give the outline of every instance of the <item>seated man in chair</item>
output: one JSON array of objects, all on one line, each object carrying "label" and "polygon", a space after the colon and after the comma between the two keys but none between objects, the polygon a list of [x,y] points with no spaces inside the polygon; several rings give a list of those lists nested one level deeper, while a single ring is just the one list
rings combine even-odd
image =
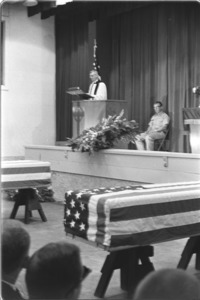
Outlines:
[{"label": "seated man in chair", "polygon": [[154,149],[154,140],[162,139],[166,136],[167,130],[170,120],[169,116],[164,112],[163,111],[163,107],[162,102],[158,101],[154,102],[154,107],[155,113],[152,117],[149,123],[148,129],[144,132],[140,134],[135,137],[135,143],[138,150],[146,150],[153,151]]}]

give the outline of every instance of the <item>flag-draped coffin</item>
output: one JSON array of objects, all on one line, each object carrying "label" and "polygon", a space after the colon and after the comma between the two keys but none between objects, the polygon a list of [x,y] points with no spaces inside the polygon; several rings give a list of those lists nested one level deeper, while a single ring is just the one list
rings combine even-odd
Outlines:
[{"label": "flag-draped coffin", "polygon": [[161,242],[169,240],[178,239],[200,234],[200,182],[184,182],[180,183],[135,185],[120,187],[102,188],[67,191],[65,195],[64,222],[65,232],[80,237],[104,248],[111,248],[127,246],[148,245],[148,244]]},{"label": "flag-draped coffin", "polygon": [[21,189],[30,188],[45,187],[51,185],[51,166],[49,162],[38,161],[34,160],[17,160],[15,161],[3,161],[1,167],[1,185],[2,189],[6,190],[13,189]]}]

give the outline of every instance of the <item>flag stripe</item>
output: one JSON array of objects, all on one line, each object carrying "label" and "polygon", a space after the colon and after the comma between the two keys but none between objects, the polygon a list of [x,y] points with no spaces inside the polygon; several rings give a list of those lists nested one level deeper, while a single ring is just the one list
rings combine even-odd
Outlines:
[{"label": "flag stripe", "polygon": [[200,221],[200,211],[193,211],[189,212],[185,212],[176,214],[170,214],[162,216],[151,217],[144,219],[146,220],[140,219],[131,220],[115,222],[110,222],[108,226],[109,227],[109,231],[111,235],[116,235],[124,233],[125,234],[128,232],[132,233],[141,232],[160,229],[162,228],[166,228],[174,226],[181,226],[183,225],[196,223]]},{"label": "flag stripe", "polygon": [[[157,188],[152,187],[147,189],[142,187],[143,188],[138,188],[135,190],[131,192],[133,193],[129,195],[130,197],[134,196],[139,198],[141,196],[143,199],[143,196],[148,195],[146,196],[151,195],[151,202],[160,202],[159,198],[156,196],[168,193],[179,193],[183,191],[185,191],[187,192],[196,190],[200,192],[200,182],[198,185],[182,186],[165,187]],[[120,204],[124,206],[124,204],[123,202],[119,204],[120,206]],[[153,194],[154,197],[152,197]],[[148,202],[149,204],[149,199]]]},{"label": "flag stripe", "polygon": [[169,202],[144,205],[137,205],[135,206],[122,208],[112,209],[110,213],[110,222],[115,222],[121,220],[127,220],[143,218],[147,218],[151,216],[153,211],[153,216],[172,214],[183,212],[198,210],[200,210],[200,199],[189,199],[189,200],[179,201],[174,201],[170,203]]},{"label": "flag stripe", "polygon": [[38,166],[36,167],[22,167],[18,168],[20,167],[13,168],[7,167],[9,168],[2,168],[1,174],[4,175],[8,175],[15,174],[19,175],[20,174],[37,173],[41,173],[50,172],[50,167],[48,166]]},{"label": "flag stripe", "polygon": [[175,189],[161,189],[161,191],[157,190],[159,189],[153,190],[141,190],[139,194],[138,191],[133,192],[128,194],[127,196],[123,195],[119,197],[107,197],[108,205],[112,206],[112,208],[121,208],[130,206],[154,204],[167,202],[172,201],[189,199],[194,198],[199,198],[200,196],[200,184],[199,187],[193,187],[193,186],[186,188],[182,188],[174,190]]},{"label": "flag stripe", "polygon": [[111,242],[109,246],[109,248],[113,248],[121,246],[133,246],[140,245],[140,246],[158,243],[160,242],[184,238],[200,234],[200,222],[192,224],[179,226],[175,226],[168,228],[163,228],[156,230],[137,233],[132,234],[120,235],[116,235],[111,236]]},{"label": "flag stripe", "polygon": [[142,185],[142,186],[147,189],[155,188],[166,187],[180,186],[187,187],[185,186],[195,185],[199,185],[200,183],[200,181],[190,181],[188,182],[183,182],[167,183],[154,184],[150,185],[152,184],[148,184]]},{"label": "flag stripe", "polygon": [[[97,244],[103,244],[105,228],[105,223],[104,221],[106,217],[106,215],[104,211],[104,207],[103,203],[105,203],[106,199],[106,197],[101,197],[103,198],[99,199],[97,206],[97,217],[98,215],[97,222],[97,229],[95,239]],[[101,205],[99,205],[99,200],[101,203]]]},{"label": "flag stripe", "polygon": [[2,189],[9,190],[15,189],[14,190],[25,188],[33,188],[49,186],[51,184],[51,180],[49,179],[43,180],[31,180],[23,181],[7,182],[3,182],[1,185]]},{"label": "flag stripe", "polygon": [[2,170],[4,168],[20,168],[40,166],[49,166],[50,168],[50,163],[48,162],[33,160],[18,160],[14,161],[2,161],[1,166]]},{"label": "flag stripe", "polygon": [[14,182],[19,181],[17,182],[24,181],[37,180],[41,180],[50,179],[51,175],[51,173],[30,173],[26,174],[21,174],[3,175],[2,174],[1,179],[3,183],[8,182]]}]

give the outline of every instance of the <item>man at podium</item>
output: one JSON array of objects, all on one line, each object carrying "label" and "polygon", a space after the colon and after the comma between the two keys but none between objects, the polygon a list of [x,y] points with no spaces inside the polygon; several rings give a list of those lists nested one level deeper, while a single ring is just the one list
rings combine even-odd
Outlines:
[{"label": "man at podium", "polygon": [[97,70],[91,70],[89,76],[92,82],[89,87],[88,94],[90,94],[91,95],[93,100],[107,100],[107,88],[104,82],[101,81],[101,77],[99,75]]}]

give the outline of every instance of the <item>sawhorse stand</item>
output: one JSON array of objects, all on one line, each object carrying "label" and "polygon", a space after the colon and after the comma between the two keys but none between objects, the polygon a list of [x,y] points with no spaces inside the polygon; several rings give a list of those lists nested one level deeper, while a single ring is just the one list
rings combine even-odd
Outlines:
[{"label": "sawhorse stand", "polygon": [[195,267],[197,270],[200,270],[200,236],[193,236],[195,237],[190,237],[187,242],[185,247],[182,253],[181,258],[178,264],[177,268],[179,268],[186,269],[191,259],[193,254],[196,254],[196,258]]},{"label": "sawhorse stand", "polygon": [[12,211],[10,217],[12,219],[14,219],[17,213],[19,206],[24,205],[25,205],[25,215],[24,220],[25,224],[28,224],[29,222],[29,217],[32,217],[32,211],[34,210],[38,210],[38,212],[43,222],[46,222],[47,220],[41,205],[39,201],[40,199],[35,190],[36,189],[29,188],[25,188],[27,189],[20,189],[16,195],[12,198],[15,200],[15,203]]},{"label": "sawhorse stand", "polygon": [[149,272],[154,270],[153,264],[150,262],[149,257],[153,255],[153,246],[140,246],[138,247],[130,248],[111,252],[107,256],[101,271],[102,274],[94,294],[95,296],[100,298],[104,297],[107,288],[111,278],[114,270],[120,269],[121,279],[121,288],[129,293],[127,294],[130,295],[134,292],[135,288],[141,279],[145,277]]}]

